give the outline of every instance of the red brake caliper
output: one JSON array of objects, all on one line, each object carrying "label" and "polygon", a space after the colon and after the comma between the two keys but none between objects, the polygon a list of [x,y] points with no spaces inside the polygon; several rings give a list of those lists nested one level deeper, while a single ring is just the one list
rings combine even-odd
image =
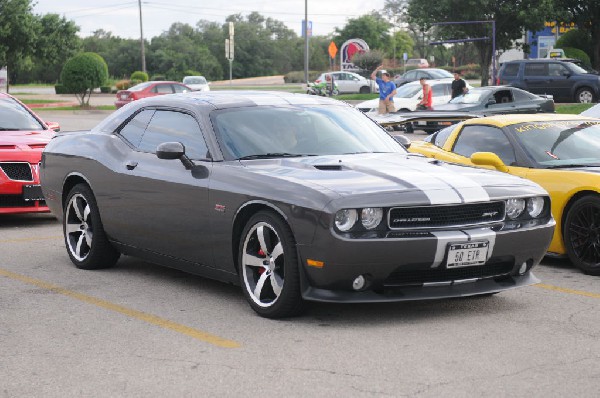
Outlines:
[{"label": "red brake caliper", "polygon": [[[260,256],[265,257],[267,257],[266,256],[263,250],[261,249],[260,248],[257,254]],[[262,267],[258,269],[259,276],[260,275],[262,275],[266,270],[266,269]]]}]

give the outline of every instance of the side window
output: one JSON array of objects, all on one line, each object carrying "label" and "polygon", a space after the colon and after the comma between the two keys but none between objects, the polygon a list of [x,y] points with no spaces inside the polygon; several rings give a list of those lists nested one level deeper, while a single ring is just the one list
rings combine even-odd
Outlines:
[{"label": "side window", "polygon": [[186,91],[187,91],[183,86],[174,84],[173,86],[172,84],[173,90],[176,93],[182,93]]},{"label": "side window", "polygon": [[445,91],[444,86],[443,84],[437,84],[432,86],[433,94],[434,97],[441,96],[445,95]]},{"label": "side window", "polygon": [[119,134],[134,146],[138,147],[144,132],[151,118],[154,113],[154,110],[143,110],[138,113],[124,126],[123,126],[119,132]]},{"label": "side window", "polygon": [[516,161],[514,151],[510,142],[502,130],[496,127],[484,126],[465,126],[460,133],[452,151],[465,157],[469,157],[476,152],[491,152],[497,154],[506,165],[513,165]]},{"label": "side window", "polygon": [[454,130],[456,126],[449,126],[439,131],[435,134],[435,136],[433,144],[438,147],[442,148],[445,144],[450,135]]},{"label": "side window", "polygon": [[548,70],[549,76],[557,77],[564,76],[565,73],[568,73],[568,70],[562,65],[558,63],[550,63],[548,66]]},{"label": "side window", "polygon": [[408,71],[405,78],[408,80],[412,80],[416,79],[417,72],[415,71]]},{"label": "side window", "polygon": [[517,76],[520,64],[518,63],[514,63],[516,64],[507,64],[504,69],[503,74],[506,76]]},{"label": "side window", "polygon": [[140,150],[147,152],[154,153],[158,145],[165,142],[181,142],[185,147],[187,156],[193,159],[207,159],[208,150],[201,131],[195,118],[190,115],[181,112],[157,110],[148,125],[139,146]]},{"label": "side window", "polygon": [[547,68],[549,64],[543,63],[526,63],[525,66],[524,75],[527,76],[547,76],[548,72]]},{"label": "side window", "polygon": [[173,91],[170,84],[158,84],[160,85],[156,85],[153,90],[155,90],[154,92],[158,93],[159,94],[169,94],[173,93]]},{"label": "side window", "polygon": [[500,90],[495,93],[494,92],[494,97],[495,101],[499,104],[504,103],[509,103],[513,102],[512,93],[511,95],[511,90]]}]

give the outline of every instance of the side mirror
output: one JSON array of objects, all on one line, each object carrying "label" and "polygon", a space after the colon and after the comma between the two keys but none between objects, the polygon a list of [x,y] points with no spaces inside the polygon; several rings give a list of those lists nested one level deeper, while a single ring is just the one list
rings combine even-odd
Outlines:
[{"label": "side mirror", "polygon": [[470,159],[473,164],[483,166],[491,166],[497,169],[498,171],[507,172],[508,168],[499,157],[499,156],[494,153],[490,152],[476,152],[471,155]]},{"label": "side mirror", "polygon": [[59,132],[60,130],[60,126],[58,122],[45,122],[49,129],[54,130],[52,131]]},{"label": "side mirror", "polygon": [[176,159],[180,159],[186,169],[189,170],[194,167],[194,163],[186,156],[185,151],[185,147],[182,143],[178,142],[166,142],[158,145],[156,151],[156,156],[160,159],[171,160]]},{"label": "side mirror", "polygon": [[394,135],[393,138],[404,147],[407,149],[411,146],[411,140],[407,137],[403,135]]},{"label": "side mirror", "polygon": [[496,104],[496,103],[495,99],[490,98],[487,102],[485,106],[488,107],[488,106]]}]

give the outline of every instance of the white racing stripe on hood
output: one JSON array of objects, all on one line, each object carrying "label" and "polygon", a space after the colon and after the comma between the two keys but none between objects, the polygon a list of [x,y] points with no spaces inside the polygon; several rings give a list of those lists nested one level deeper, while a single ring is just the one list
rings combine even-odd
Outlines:
[{"label": "white racing stripe on hood", "polygon": [[435,231],[430,233],[437,237],[437,244],[436,251],[431,268],[436,268],[440,266],[446,254],[448,245],[450,243],[463,243],[468,241],[481,240],[488,240],[489,244],[487,260],[491,258],[495,244],[496,233],[489,228],[477,228],[461,231]]}]

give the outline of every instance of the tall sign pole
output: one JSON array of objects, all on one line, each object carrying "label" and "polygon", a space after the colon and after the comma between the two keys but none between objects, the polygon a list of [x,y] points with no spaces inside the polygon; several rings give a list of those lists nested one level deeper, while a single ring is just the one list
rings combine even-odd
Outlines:
[{"label": "tall sign pole", "polygon": [[305,82],[308,83],[309,56],[309,45],[308,22],[308,11],[307,4],[308,0],[305,0],[305,7],[304,30],[305,37],[304,38],[305,42],[304,63],[304,74]]},{"label": "tall sign pole", "polygon": [[229,61],[229,72],[230,86],[232,83],[232,64],[234,57],[234,23],[229,21],[229,38],[225,40],[225,56]]},{"label": "tall sign pole", "polygon": [[138,0],[139,11],[140,29],[141,54],[142,64],[142,72],[146,72],[145,48],[144,45],[143,29],[142,20],[142,13],[141,0]]}]

